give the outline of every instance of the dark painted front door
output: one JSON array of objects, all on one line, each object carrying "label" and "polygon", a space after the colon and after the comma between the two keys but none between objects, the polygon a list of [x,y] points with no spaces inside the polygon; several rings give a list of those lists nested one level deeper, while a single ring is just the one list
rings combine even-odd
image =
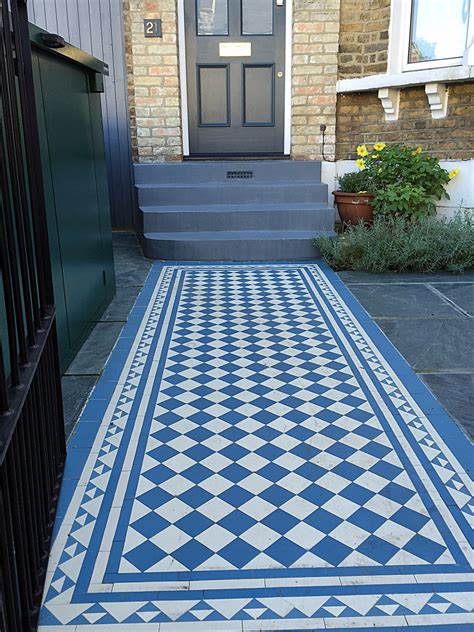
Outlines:
[{"label": "dark painted front door", "polygon": [[186,48],[190,151],[190,155],[283,154],[285,79],[284,75],[285,49],[285,2],[290,0],[185,0]]}]

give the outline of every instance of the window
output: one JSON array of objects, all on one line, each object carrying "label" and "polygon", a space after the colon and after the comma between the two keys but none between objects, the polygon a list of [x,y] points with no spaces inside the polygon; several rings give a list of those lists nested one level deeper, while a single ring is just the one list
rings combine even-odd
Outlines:
[{"label": "window", "polygon": [[473,13],[474,0],[392,0],[392,7],[389,64],[389,72],[392,73],[462,65],[467,63],[467,51],[472,44],[474,21]]},{"label": "window", "polygon": [[467,41],[469,21],[469,0],[421,0],[413,0],[412,4],[408,58],[408,64],[431,61],[454,60],[461,60],[467,45]]},{"label": "window", "polygon": [[242,0],[242,35],[269,35],[273,34],[273,4],[274,0]]},{"label": "window", "polygon": [[196,4],[197,20],[197,34],[201,36],[228,35],[228,4],[227,0],[197,0]]}]

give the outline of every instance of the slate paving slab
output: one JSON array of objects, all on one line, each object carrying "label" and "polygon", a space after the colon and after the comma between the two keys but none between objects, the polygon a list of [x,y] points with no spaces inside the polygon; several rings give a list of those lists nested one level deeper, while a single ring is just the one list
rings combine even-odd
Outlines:
[{"label": "slate paving slab", "polygon": [[141,289],[141,286],[119,286],[116,290],[116,294],[113,300],[102,316],[100,321],[113,321],[126,322]]},{"label": "slate paving slab", "polygon": [[63,397],[63,403],[65,427],[66,436],[69,437],[77,421],[78,417],[98,379],[96,376],[64,376],[61,381]]},{"label": "slate paving slab", "polygon": [[351,285],[351,291],[374,318],[408,318],[412,317],[425,318],[430,317],[459,318],[459,312],[441,296],[431,291],[429,287],[422,284],[408,284],[383,283],[379,284],[367,284]]},{"label": "slate paving slab", "polygon": [[84,376],[85,375],[98,376],[102,373],[108,358],[120,334],[123,327],[123,323],[117,322],[99,322],[95,327],[81,349],[72,362],[66,371],[65,375],[71,376],[72,375]]},{"label": "slate paving slab", "polygon": [[474,371],[474,357],[472,343],[472,333],[473,325],[470,319],[450,319],[432,318],[428,320],[407,318],[402,320],[378,319],[377,323],[415,370],[424,372],[436,369],[441,372],[457,370]]},{"label": "slate paving slab", "polygon": [[474,504],[469,489],[473,450],[467,439],[335,274],[322,264],[155,265],[76,428],[67,461],[39,631],[163,631],[398,628],[441,629],[465,632],[473,625],[471,544]]},{"label": "slate paving slab", "polygon": [[375,274],[367,272],[347,271],[338,272],[338,276],[347,284],[358,283],[367,283],[371,284],[376,283],[438,283],[474,283],[474,271],[470,270],[460,274],[456,274],[449,272],[419,273],[398,273],[392,272]]},{"label": "slate paving slab", "polygon": [[448,283],[438,284],[436,287],[437,290],[462,309],[470,316],[474,317],[474,283],[461,283]]},{"label": "slate paving slab", "polygon": [[[420,377],[428,386],[435,395],[443,404],[450,414],[458,421],[473,443],[474,443],[474,373],[429,373],[425,374],[421,373]],[[473,462],[474,460],[474,447],[473,449]]]}]

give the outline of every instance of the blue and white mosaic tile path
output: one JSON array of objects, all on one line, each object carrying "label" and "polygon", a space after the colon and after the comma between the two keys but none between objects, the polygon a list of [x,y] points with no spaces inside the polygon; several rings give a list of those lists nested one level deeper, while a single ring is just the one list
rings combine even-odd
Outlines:
[{"label": "blue and white mosaic tile path", "polygon": [[470,444],[339,280],[325,265],[324,264],[166,265],[156,264],[70,443],[55,540],[50,561],[40,632],[121,632],[385,629],[472,631],[472,535],[474,504],[470,494],[472,457]]}]

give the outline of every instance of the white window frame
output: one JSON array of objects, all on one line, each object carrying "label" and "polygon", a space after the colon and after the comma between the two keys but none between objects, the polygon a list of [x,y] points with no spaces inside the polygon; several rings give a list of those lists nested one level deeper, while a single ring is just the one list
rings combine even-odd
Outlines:
[{"label": "white window frame", "polygon": [[467,42],[467,46],[463,56],[454,58],[438,60],[408,63],[412,7],[413,0],[392,0],[389,39],[388,74],[394,74],[439,68],[453,67],[471,64],[474,46],[474,0],[471,0]]}]

